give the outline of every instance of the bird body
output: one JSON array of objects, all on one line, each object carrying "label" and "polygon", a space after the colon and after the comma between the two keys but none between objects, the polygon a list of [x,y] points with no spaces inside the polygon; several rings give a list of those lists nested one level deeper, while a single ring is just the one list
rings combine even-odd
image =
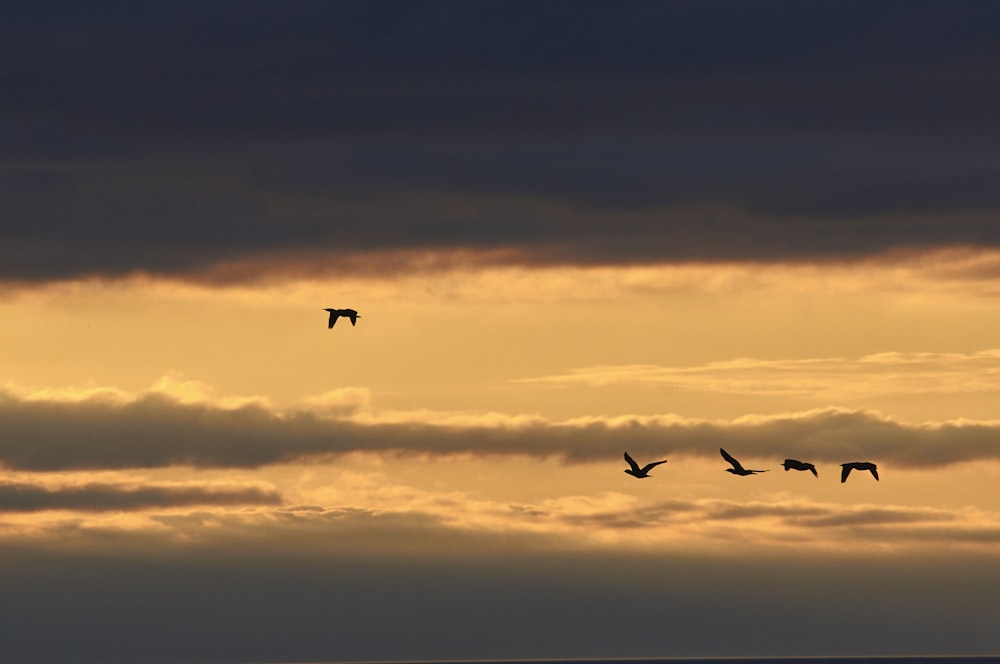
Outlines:
[{"label": "bird body", "polygon": [[814,476],[818,477],[818,473],[813,463],[803,462],[793,459],[784,459],[783,466],[786,472],[787,471],[792,469],[802,471],[809,470]]},{"label": "bird body", "polygon": [[876,463],[868,462],[851,462],[847,463],[841,464],[842,468],[841,481],[843,484],[847,479],[852,470],[864,471],[865,470],[870,471],[875,480],[879,480]]},{"label": "bird body", "polygon": [[353,309],[344,309],[324,308],[325,311],[329,312],[328,329],[333,327],[340,316],[346,317],[350,319],[352,326],[356,325],[356,319],[360,317],[357,311]]},{"label": "bird body", "polygon": [[627,452],[624,453],[624,458],[631,468],[623,470],[624,472],[640,479],[649,477],[648,472],[656,466],[667,462],[667,460],[656,461],[645,465],[641,469],[639,466]]},{"label": "bird body", "polygon": [[740,463],[740,462],[733,457],[722,448],[720,448],[720,452],[724,459],[726,459],[733,467],[725,470],[735,475],[744,476],[751,475],[763,472],[768,472],[765,470],[757,470],[745,469]]}]

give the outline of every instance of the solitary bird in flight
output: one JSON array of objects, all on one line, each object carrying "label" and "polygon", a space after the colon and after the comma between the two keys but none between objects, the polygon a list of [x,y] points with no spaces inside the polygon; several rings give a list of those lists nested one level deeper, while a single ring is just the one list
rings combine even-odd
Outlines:
[{"label": "solitary bird in flight", "polygon": [[745,469],[740,463],[740,462],[733,457],[722,448],[720,448],[720,452],[723,458],[730,463],[734,467],[725,470],[735,475],[745,476],[768,471],[764,470],[755,470]]},{"label": "solitary bird in flight", "polygon": [[813,463],[803,462],[793,459],[784,459],[783,466],[786,471],[793,469],[801,471],[807,470],[811,472],[814,476],[818,477],[818,473]]},{"label": "solitary bird in flight", "polygon": [[623,471],[637,478],[647,478],[650,470],[656,466],[667,462],[667,460],[656,461],[648,464],[641,468],[639,466],[627,452],[625,452],[624,457],[626,461],[630,466],[630,468]]},{"label": "solitary bird in flight", "polygon": [[851,462],[847,463],[841,464],[842,468],[841,481],[843,484],[847,479],[852,470],[857,470],[861,471],[866,470],[870,471],[873,477],[878,481],[879,477],[877,471],[877,465],[871,462]]},{"label": "solitary bird in flight", "polygon": [[350,319],[352,326],[356,325],[356,321],[360,316],[356,310],[350,309],[341,309],[325,308],[324,310],[329,312],[328,329],[332,328],[335,324],[339,316],[343,316]]}]

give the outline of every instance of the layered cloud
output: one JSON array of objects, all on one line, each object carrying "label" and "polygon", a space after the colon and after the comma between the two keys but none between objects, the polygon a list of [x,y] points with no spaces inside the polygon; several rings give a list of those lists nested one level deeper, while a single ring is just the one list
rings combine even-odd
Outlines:
[{"label": "layered cloud", "polygon": [[[988,608],[997,591],[994,573],[1000,525],[997,515],[979,510],[882,504],[841,505],[777,495],[748,500],[672,498],[648,499],[616,492],[564,496],[538,501],[502,501],[475,494],[396,486],[384,476],[330,476],[330,502],[233,511],[220,506],[154,513],[124,524],[83,515],[49,522],[15,538],[1,528],[0,575],[7,590],[0,602],[10,630],[5,652],[21,661],[109,661],[207,658],[236,659],[400,658],[418,644],[428,657],[472,658],[487,642],[502,657],[583,656],[583,651],[649,657],[663,654],[663,637],[669,636],[671,653],[703,654],[720,620],[741,642],[713,655],[794,654],[813,648],[861,654],[890,653],[901,641],[924,652],[986,652],[995,643]],[[42,626],[62,634],[60,639],[33,639]],[[338,498],[361,489],[353,505],[337,505]],[[169,636],[161,630],[164,611],[170,614]],[[512,629],[526,635],[527,641],[506,639]],[[840,642],[845,628],[853,634],[847,648]],[[275,632],[296,637],[276,644]],[[944,615],[929,607],[954,606]]]},{"label": "layered cloud", "polygon": [[623,448],[637,453],[716,457],[719,446],[739,450],[748,457],[797,456],[819,462],[872,459],[908,467],[930,467],[987,459],[1000,459],[999,424],[990,421],[902,422],[868,411],[831,408],[782,415],[746,416],[726,421],[694,420],[671,415],[653,416],[592,417],[561,421],[497,414],[413,412],[380,413],[376,410],[356,410],[359,396],[352,390],[341,400],[329,395],[317,406],[280,412],[260,403],[227,407],[210,401],[184,402],[156,390],[118,399],[42,400],[7,392],[0,400],[0,464],[9,469],[36,470],[155,468],[174,466],[249,468],[363,452],[437,457],[461,455],[557,458],[578,464],[619,458]]},{"label": "layered cloud", "polygon": [[[505,659],[551,657],[661,657],[665,655],[771,656],[815,651],[857,655],[894,654],[901,643],[920,653],[991,653],[997,647],[990,609],[997,593],[996,557],[983,550],[941,557],[938,552],[906,557],[869,551],[846,556],[817,554],[795,547],[779,559],[761,557],[746,545],[709,555],[661,550],[584,552],[500,533],[464,532],[434,540],[425,520],[396,517],[372,518],[330,514],[308,539],[291,518],[260,529],[253,538],[236,528],[184,544],[109,532],[94,533],[95,550],[34,546],[4,547],[0,553],[0,578],[6,591],[0,600],[8,631],[4,646],[8,657],[23,662],[115,662],[180,660],[265,661],[402,660],[417,650],[429,659],[471,660],[487,646],[491,656]],[[361,555],[350,543],[361,534],[381,533],[380,548]],[[728,639],[717,639],[722,625]]]},{"label": "layered cloud", "polygon": [[[409,484],[386,472],[348,471],[329,465],[318,467],[326,479],[315,483],[296,481],[281,490],[301,500],[292,504],[263,482],[195,483],[65,481],[61,483],[7,480],[0,484],[0,540],[8,544],[28,542],[58,550],[68,546],[102,548],[109,537],[174,547],[251,538],[273,548],[286,541],[303,553],[369,555],[388,549],[414,556],[450,551],[461,541],[469,554],[482,554],[498,546],[491,538],[502,535],[511,538],[505,548],[511,551],[557,549],[569,552],[616,551],[689,553],[695,551],[728,554],[736,541],[747,554],[773,555],[790,547],[815,554],[845,551],[876,553],[892,550],[910,555],[929,550],[990,551],[1000,540],[1000,513],[969,505],[948,507],[892,502],[900,493],[888,493],[878,502],[833,501],[759,487],[750,498],[695,497],[693,488],[712,493],[705,484],[686,485],[681,478],[664,475],[670,490],[604,490],[584,494],[554,491],[538,499],[504,498],[479,490],[449,489],[431,484]],[[810,476],[803,486],[814,492],[818,486]]]}]

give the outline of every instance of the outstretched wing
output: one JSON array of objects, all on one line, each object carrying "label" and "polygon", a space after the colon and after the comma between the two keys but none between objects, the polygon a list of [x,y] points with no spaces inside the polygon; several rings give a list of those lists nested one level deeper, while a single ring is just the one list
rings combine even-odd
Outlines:
[{"label": "outstretched wing", "polygon": [[349,316],[352,326],[356,325],[357,314],[353,314]]},{"label": "outstretched wing", "polygon": [[874,466],[869,469],[871,473],[878,482],[879,478],[879,477],[876,469]]},{"label": "outstretched wing", "polygon": [[637,472],[637,473],[641,472],[639,466],[627,452],[624,453],[624,458],[631,468],[633,472]]},{"label": "outstretched wing", "polygon": [[736,470],[741,471],[745,471],[740,462],[733,457],[722,448],[720,448],[720,452],[723,458],[731,464]]},{"label": "outstretched wing", "polygon": [[642,468],[640,472],[645,474],[649,471],[656,466],[667,462],[667,460],[663,460],[661,461],[651,462]]},{"label": "outstretched wing", "polygon": [[851,465],[845,464],[842,466],[841,483],[845,483],[852,469]]},{"label": "outstretched wing", "polygon": [[814,465],[813,464],[809,464],[808,469],[815,477],[818,477],[818,473]]}]

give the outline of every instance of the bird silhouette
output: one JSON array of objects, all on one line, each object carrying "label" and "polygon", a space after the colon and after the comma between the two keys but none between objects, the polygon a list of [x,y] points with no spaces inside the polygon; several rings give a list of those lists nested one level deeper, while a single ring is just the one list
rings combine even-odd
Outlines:
[{"label": "bird silhouette", "polygon": [[852,470],[864,471],[865,470],[870,471],[875,480],[879,480],[876,463],[868,462],[852,462],[842,464],[841,482],[845,483]]},{"label": "bird silhouette", "polygon": [[356,319],[360,317],[357,311],[353,309],[341,309],[325,308],[324,310],[330,313],[329,314],[328,329],[332,328],[335,324],[339,316],[343,316],[350,319],[352,326],[356,325]]},{"label": "bird silhouette", "polygon": [[639,466],[627,452],[624,453],[624,458],[631,468],[624,470],[624,472],[638,478],[647,478],[650,470],[656,466],[667,462],[667,460],[656,461],[648,464],[641,468]]},{"label": "bird silhouette", "polygon": [[755,470],[745,469],[740,463],[740,462],[733,457],[722,448],[720,448],[720,452],[723,458],[727,460],[734,468],[726,469],[726,472],[729,472],[735,475],[745,476],[768,471],[764,470]]},{"label": "bird silhouette", "polygon": [[786,471],[793,469],[801,471],[807,470],[811,472],[814,476],[818,477],[818,473],[813,463],[803,462],[793,459],[784,459],[783,466]]}]

